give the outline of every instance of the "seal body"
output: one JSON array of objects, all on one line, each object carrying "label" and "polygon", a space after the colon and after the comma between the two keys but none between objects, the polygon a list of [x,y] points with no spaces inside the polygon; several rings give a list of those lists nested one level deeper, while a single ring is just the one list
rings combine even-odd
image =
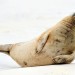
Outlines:
[{"label": "seal body", "polygon": [[13,44],[0,45],[0,51],[4,51],[9,52],[8,54],[19,64],[23,67],[34,66],[46,65],[53,64],[58,64],[71,63],[71,62],[75,57],[75,16],[74,14],[70,16],[68,16],[55,25],[54,27],[49,29],[42,34],[38,37],[28,42],[25,42]]}]

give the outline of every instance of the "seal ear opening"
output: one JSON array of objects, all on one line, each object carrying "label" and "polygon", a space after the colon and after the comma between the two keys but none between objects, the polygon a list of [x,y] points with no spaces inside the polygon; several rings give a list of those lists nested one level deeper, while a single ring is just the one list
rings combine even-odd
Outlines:
[{"label": "seal ear opening", "polygon": [[38,53],[40,53],[43,49],[50,35],[50,33],[46,33],[42,35],[41,36],[38,40],[36,51]]}]

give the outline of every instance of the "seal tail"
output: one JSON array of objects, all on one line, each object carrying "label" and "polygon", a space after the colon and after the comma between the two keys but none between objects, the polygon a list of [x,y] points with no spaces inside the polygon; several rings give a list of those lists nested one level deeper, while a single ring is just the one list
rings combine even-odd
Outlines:
[{"label": "seal tail", "polygon": [[0,45],[0,52],[5,52],[9,53],[11,48],[12,48],[13,44],[7,44],[3,45]]}]

